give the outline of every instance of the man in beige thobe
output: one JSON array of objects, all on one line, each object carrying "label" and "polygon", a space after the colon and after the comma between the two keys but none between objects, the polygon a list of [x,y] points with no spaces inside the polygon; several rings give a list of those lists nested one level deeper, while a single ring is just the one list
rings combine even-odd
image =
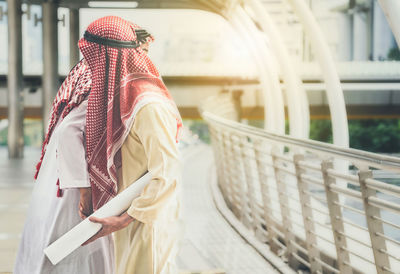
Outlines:
[{"label": "man in beige thobe", "polygon": [[121,149],[122,155],[122,167],[119,173],[119,191],[123,190],[140,177],[148,170],[153,173],[153,179],[145,188],[141,196],[134,200],[127,212],[119,217],[113,217],[102,219],[91,217],[90,220],[103,224],[103,230],[96,236],[100,237],[114,231],[116,270],[116,274],[144,274],[161,273],[176,274],[177,270],[174,261],[176,256],[179,227],[178,221],[180,206],[179,192],[180,174],[180,165],[178,148],[175,139],[177,127],[175,118],[169,110],[160,103],[151,103],[146,105],[138,112],[130,132]]},{"label": "man in beige thobe", "polygon": [[174,260],[177,250],[176,243],[177,239],[179,210],[178,187],[180,180],[180,166],[177,146],[175,141],[176,131],[176,122],[174,116],[160,103],[150,103],[142,108],[138,113],[130,132],[122,147],[122,172],[119,189],[123,190],[132,182],[139,178],[146,170],[152,172],[153,178],[140,197],[134,200],[126,213],[135,219],[126,229],[118,231],[114,234],[116,255],[117,273],[177,273]]},{"label": "man in beige thobe", "polygon": [[[112,125],[103,130],[113,130],[107,137],[116,135],[122,130],[126,130],[120,152],[122,166],[115,171],[118,175],[117,186],[118,192],[122,191],[148,171],[152,173],[152,179],[144,189],[139,197],[134,200],[128,210],[120,216],[104,218],[89,217],[90,221],[102,224],[102,229],[85,244],[114,232],[116,274],[177,274],[175,263],[179,230],[180,194],[180,164],[177,144],[178,130],[181,125],[181,119],[175,104],[163,83],[155,67],[143,52],[147,52],[146,32],[118,17],[105,17],[93,22],[88,28],[80,42],[80,49],[91,64],[92,75],[109,75],[106,82],[100,77],[94,83],[89,99],[95,98],[94,103],[103,98],[106,90],[110,96],[105,98],[114,98],[112,103],[108,102],[107,117],[107,125],[117,121],[116,131]],[[90,189],[87,199],[82,195],[80,212],[83,217],[91,212],[85,206],[90,198]],[[113,110],[110,106],[119,105],[118,112],[108,115]],[[109,74],[115,66],[121,70],[116,74]],[[117,90],[110,89],[109,80],[112,84],[115,80]],[[89,115],[92,120],[96,120],[93,110]],[[91,194],[100,189],[91,187]],[[132,125],[125,128],[120,125],[123,123]],[[129,112],[136,104],[138,110]],[[129,117],[134,117],[132,123],[128,123]],[[136,40],[127,40],[126,36]],[[133,30],[137,35],[132,37]],[[134,45],[140,42],[140,47]],[[101,106],[94,106],[101,110]],[[106,148],[113,150],[112,146]],[[143,79],[149,79],[145,83]],[[102,62],[103,56],[106,61]]]}]

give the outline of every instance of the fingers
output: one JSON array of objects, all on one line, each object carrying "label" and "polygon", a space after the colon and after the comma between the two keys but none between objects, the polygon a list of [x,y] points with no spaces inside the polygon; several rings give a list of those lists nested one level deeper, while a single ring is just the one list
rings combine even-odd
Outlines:
[{"label": "fingers", "polygon": [[79,215],[81,218],[83,220],[87,218],[87,216],[80,211],[79,210]]},{"label": "fingers", "polygon": [[96,223],[99,223],[104,225],[107,224],[107,220],[104,218],[100,218],[93,216],[92,215],[89,219],[89,221]]},{"label": "fingers", "polygon": [[81,219],[84,219],[82,211],[83,211],[83,209],[80,203],[78,213]]},{"label": "fingers", "polygon": [[86,245],[94,241],[99,238],[107,235],[113,232],[121,229],[127,226],[122,222],[119,219],[123,217],[114,217],[100,218],[92,216],[90,218],[89,216],[89,221],[93,222],[94,223],[99,223],[103,226],[102,227],[99,231],[99,232],[89,239],[84,243],[81,245]]},{"label": "fingers", "polygon": [[[91,215],[93,212],[91,205],[86,205],[85,207],[85,204],[81,201],[80,200],[79,207],[80,215],[82,219],[84,219]],[[84,217],[81,216],[83,215]]]},{"label": "fingers", "polygon": [[82,220],[86,219],[88,216],[84,211],[84,207],[83,209],[82,203],[81,205],[80,203],[78,213]]}]

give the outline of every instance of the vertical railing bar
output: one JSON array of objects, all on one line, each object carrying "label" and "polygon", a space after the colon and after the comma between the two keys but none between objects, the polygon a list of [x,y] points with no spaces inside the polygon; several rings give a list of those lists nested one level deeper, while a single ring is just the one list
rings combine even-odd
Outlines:
[{"label": "vertical railing bar", "polygon": [[304,155],[300,154],[296,154],[292,157],[294,162],[297,181],[298,190],[300,201],[303,220],[304,224],[306,240],[306,245],[308,253],[308,257],[310,264],[311,273],[322,272],[323,268],[320,262],[320,253],[317,247],[317,240],[314,234],[309,233],[315,231],[313,220],[313,215],[311,209],[305,205],[311,203],[311,199],[305,192],[307,185],[302,181],[301,176],[305,171],[300,167],[299,162],[304,160]]},{"label": "vertical railing bar", "polygon": [[371,241],[372,251],[373,251],[375,263],[378,274],[387,272],[383,269],[390,269],[390,263],[388,255],[380,250],[387,251],[386,244],[386,240],[376,234],[384,234],[383,223],[373,217],[375,216],[379,218],[381,217],[380,213],[380,209],[376,207],[371,205],[368,201],[370,197],[375,197],[377,191],[368,187],[366,183],[366,179],[372,178],[372,170],[361,170],[358,175],[359,175],[359,180],[362,198],[364,206],[366,218],[367,225]]},{"label": "vertical railing bar", "polygon": [[226,190],[224,186],[223,187],[224,181],[223,183],[224,178],[222,174],[223,170],[222,166],[222,162],[220,158],[221,157],[220,152],[219,139],[217,135],[217,133],[215,133],[215,129],[211,127],[209,127],[210,136],[211,138],[211,142],[216,168],[218,183],[220,186],[221,191],[224,195],[225,190]]},{"label": "vertical railing bar", "polygon": [[342,221],[343,218],[340,206],[338,206],[339,200],[339,195],[336,193],[330,190],[330,184],[335,184],[335,178],[330,177],[328,174],[328,169],[333,169],[333,165],[332,160],[324,160],[321,164],[321,168],[324,181],[325,190],[328,209],[334,238],[335,246],[337,254],[337,259],[338,267],[341,273],[353,273],[352,267],[345,262],[350,262],[349,252],[347,250],[347,243],[346,238],[341,235],[338,231],[344,231],[344,225]]},{"label": "vertical railing bar", "polygon": [[240,200],[240,204],[241,212],[239,213],[240,218],[239,218],[242,223],[244,223],[248,228],[249,224],[249,220],[246,217],[247,192],[244,186],[247,183],[240,180],[245,178],[244,171],[244,167],[241,162],[241,150],[237,153],[234,147],[234,138],[236,135],[230,134],[230,139],[232,147],[232,159],[236,159],[236,162],[239,157],[239,163],[238,163],[240,168],[237,169],[239,172],[238,176],[235,177],[239,180],[237,180],[237,185],[240,192],[239,194]]},{"label": "vertical railing bar", "polygon": [[245,142],[250,144],[246,136],[245,136],[241,138],[241,140],[240,145],[242,158],[241,159],[241,164],[244,170],[245,174],[245,182],[247,185],[248,192],[249,196],[249,202],[251,210],[251,214],[253,219],[253,228],[256,236],[258,237],[262,234],[258,233],[261,228],[261,224],[258,219],[258,212],[256,206],[257,199],[256,198],[255,188],[254,188],[253,184],[255,184],[254,180],[252,180],[251,171],[246,165],[245,162],[250,160],[246,159],[247,154],[245,153],[245,149],[249,149],[243,144]]},{"label": "vertical railing bar", "polygon": [[[288,262],[291,267],[295,269],[299,266],[299,262],[294,253],[297,251],[291,242],[295,240],[294,234],[292,232],[292,226],[290,218],[290,214],[289,207],[286,206],[289,202],[287,197],[285,183],[281,178],[281,175],[278,168],[274,167],[275,179],[276,179],[278,191],[280,192],[278,196],[280,204],[282,219],[283,226],[285,238],[284,240],[287,247],[286,254],[288,258]],[[272,158],[274,166],[275,166],[277,160],[274,155],[280,153],[280,148],[274,147],[271,153]]]},{"label": "vertical railing bar", "polygon": [[217,140],[218,146],[217,150],[219,155],[217,158],[220,163],[219,162],[220,169],[219,173],[221,177],[218,181],[220,185],[221,191],[227,201],[228,205],[230,205],[231,204],[233,200],[232,195],[230,188],[229,177],[227,173],[226,162],[225,160],[226,154],[224,142],[224,135],[220,133],[221,132],[217,130],[212,127],[211,126],[211,130],[210,130]]},{"label": "vertical railing bar", "polygon": [[223,133],[221,135],[221,143],[223,147],[223,155],[222,162],[224,170],[224,177],[225,175],[224,181],[225,183],[226,193],[230,202],[230,206],[232,207],[233,212],[237,213],[236,205],[235,202],[234,181],[233,176],[229,168],[229,162],[230,156],[229,158],[230,152],[229,148],[226,144],[227,135]]},{"label": "vertical railing bar", "polygon": [[233,144],[233,139],[232,132],[230,132],[228,137],[229,149],[230,156],[228,158],[229,171],[231,175],[232,185],[232,189],[235,200],[236,213],[240,221],[243,223],[243,219],[245,212],[244,208],[245,210],[244,204],[242,187],[239,172],[237,168],[233,168],[237,166],[236,157],[236,155]]},{"label": "vertical railing bar", "polygon": [[[225,147],[223,143],[224,142],[224,138],[220,131],[218,130],[216,134],[216,136],[218,143],[217,153],[218,155],[217,157],[219,162],[220,170],[220,176],[222,177],[220,180],[221,190],[230,206],[231,202],[232,204],[232,195],[231,191],[230,184],[228,181],[229,175],[228,177],[226,163],[227,163],[225,159],[226,158],[226,154]],[[212,131],[215,135],[215,131],[213,128]]]},{"label": "vertical railing bar", "polygon": [[278,239],[277,235],[275,231],[278,228],[275,228],[274,222],[271,217],[272,211],[271,202],[271,198],[270,190],[268,184],[268,180],[271,180],[267,176],[263,171],[263,167],[261,159],[262,155],[258,149],[262,143],[258,139],[253,147],[255,153],[257,170],[259,178],[260,186],[262,193],[262,199],[264,212],[264,216],[267,226],[268,231],[268,235],[267,240],[271,250],[276,253],[278,248],[278,246],[274,243],[273,238]]},{"label": "vertical railing bar", "polygon": [[[236,195],[234,186],[235,184],[236,178],[232,175],[231,170],[230,168],[226,168],[227,174],[229,174],[228,178],[229,178],[230,183],[229,184],[229,188],[231,193],[232,203],[232,209],[234,213],[234,215],[238,217],[239,219],[240,214],[238,206],[240,204],[240,200],[237,199],[237,195]],[[226,139],[230,138],[230,136],[225,136],[229,133],[224,132],[222,133],[223,139],[223,144],[225,153],[223,153],[227,156],[224,162],[225,162],[226,165],[229,165],[232,159],[232,153],[231,149],[227,144]]]}]

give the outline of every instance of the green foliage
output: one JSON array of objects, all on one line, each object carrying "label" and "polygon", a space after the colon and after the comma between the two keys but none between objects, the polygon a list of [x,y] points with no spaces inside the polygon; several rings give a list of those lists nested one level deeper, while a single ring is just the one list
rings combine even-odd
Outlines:
[{"label": "green foliage", "polygon": [[[400,153],[400,119],[365,119],[361,120],[349,120],[350,147],[373,152],[388,153]],[[312,120],[310,126],[310,139],[328,143],[332,143],[332,126],[330,120]],[[42,133],[41,121],[24,121],[24,137],[25,145],[37,146],[40,147],[42,139]],[[207,124],[202,120],[185,120],[184,123],[192,132],[198,135],[200,139],[206,143],[210,143],[210,138]],[[7,128],[0,130],[0,145],[7,145]],[[263,124],[263,120],[250,120],[248,124],[262,128]],[[286,120],[286,129],[288,132],[288,123]]]},{"label": "green foliage", "polygon": [[393,48],[389,50],[388,57],[387,55],[388,60],[391,60],[400,61],[400,49],[398,48]]},{"label": "green foliage", "polygon": [[[349,120],[348,124],[349,128],[350,142],[350,147],[367,151],[383,153],[400,153],[400,119],[362,119],[358,120]],[[331,120],[311,120],[310,127],[310,139],[328,143],[333,143],[332,128]],[[263,129],[263,120],[249,120],[249,125],[255,126]],[[289,123],[286,119],[285,128],[286,134],[289,134]]]},{"label": "green foliage", "polygon": [[253,126],[259,128],[264,128],[264,120],[248,120],[248,125]]},{"label": "green foliage", "polygon": [[[24,145],[26,146],[41,147],[42,141],[43,141],[42,128],[42,121],[40,120],[25,119],[23,124],[24,128],[23,130],[24,134]],[[7,127],[0,129],[0,146],[7,146],[8,134],[8,127]]]},{"label": "green foliage", "polygon": [[370,120],[354,120],[350,121],[349,125],[350,139],[350,146],[354,148],[366,150],[375,152],[390,153],[396,153],[400,152],[400,120],[396,119],[374,119]]},{"label": "green foliage", "polygon": [[184,120],[185,126],[189,127],[189,128],[193,133],[198,135],[199,137],[199,139],[208,144],[211,142],[207,124],[202,120]]},{"label": "green foliage", "polygon": [[329,120],[311,120],[310,127],[310,139],[324,142],[328,143],[332,143],[333,142],[331,121]]},{"label": "green foliage", "polygon": [[[350,147],[373,152],[388,153],[400,153],[400,119],[364,119],[362,120],[349,120]],[[314,140],[325,142],[332,143],[332,137],[331,122],[328,120],[312,120],[310,127],[310,138]]]},{"label": "green foliage", "polygon": [[8,133],[7,129],[2,129],[4,130],[0,130],[0,145],[2,146],[6,146],[7,144],[7,133]]}]

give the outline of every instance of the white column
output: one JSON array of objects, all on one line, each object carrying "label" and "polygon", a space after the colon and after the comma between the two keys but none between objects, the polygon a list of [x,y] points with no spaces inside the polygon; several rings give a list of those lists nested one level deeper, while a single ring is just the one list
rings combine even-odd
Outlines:
[{"label": "white column", "polygon": [[23,88],[22,65],[22,30],[21,17],[22,13],[21,6],[21,0],[7,0],[8,14],[8,73],[7,77],[8,95],[8,119],[9,123],[8,132],[8,152],[9,158],[23,158],[23,153],[24,138],[23,133],[23,115],[24,110],[23,99]]},{"label": "white column", "polygon": [[44,132],[46,132],[48,124],[49,116],[53,101],[57,92],[59,86],[58,61],[58,27],[57,4],[51,1],[47,1],[42,4],[42,13],[43,43],[43,75],[42,79],[43,93],[43,118]]},{"label": "white column", "polygon": [[353,26],[352,19],[350,15],[344,13],[340,13],[339,15],[338,13],[339,34],[338,45],[338,61],[351,61],[352,59],[353,39],[352,35],[353,31],[352,30]]},{"label": "white column", "polygon": [[79,60],[79,53],[78,44],[77,46],[79,39],[79,9],[70,8],[69,13],[69,28],[70,34],[69,38],[70,50],[70,67],[72,68]]},{"label": "white column", "polygon": [[358,12],[353,15],[353,26],[354,30],[352,40],[353,38],[353,61],[365,61],[369,59],[369,49],[368,28],[369,30],[368,21],[368,17],[366,13],[362,12]]}]

